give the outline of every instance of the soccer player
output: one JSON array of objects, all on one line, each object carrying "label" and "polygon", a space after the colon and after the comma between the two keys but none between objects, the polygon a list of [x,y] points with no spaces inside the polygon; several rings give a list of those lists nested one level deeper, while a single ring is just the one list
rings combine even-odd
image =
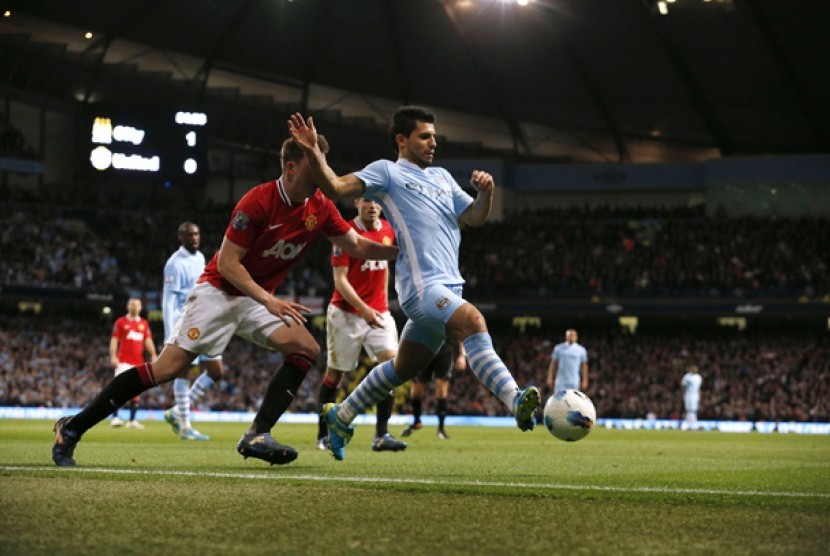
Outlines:
[{"label": "soccer player", "polygon": [[413,414],[413,422],[402,433],[402,437],[409,437],[413,432],[422,428],[421,415],[425,386],[434,376],[435,382],[436,415],[438,419],[438,426],[437,435],[439,439],[450,439],[445,429],[445,421],[447,413],[447,401],[453,368],[459,371],[466,371],[466,354],[462,350],[457,350],[458,355],[454,357],[454,351],[449,341],[445,341],[440,350],[430,362],[412,381],[410,387],[410,396]]},{"label": "soccer player", "polygon": [[[201,237],[199,228],[195,223],[187,221],[180,224],[177,235],[181,246],[168,258],[164,268],[164,281],[162,295],[162,303],[165,340],[171,339],[176,322],[182,315],[186,300],[204,270],[205,264],[205,257],[199,249]],[[200,355],[184,373],[173,380],[173,387],[175,406],[164,413],[165,419],[180,438],[186,440],[209,440],[209,436],[203,434],[193,428],[190,422],[191,405],[204,395],[205,391],[221,378],[224,370],[221,356],[211,357]],[[187,377],[193,369],[198,367],[200,363],[204,370],[191,386]]]},{"label": "soccer player", "polygon": [[[149,322],[140,315],[142,308],[142,301],[137,298],[129,298],[127,305],[127,315],[118,318],[114,324],[109,346],[110,359],[116,377],[133,367],[140,365],[145,362],[144,355],[145,349],[152,360],[156,358],[156,350]],[[138,391],[135,396],[129,398],[129,419],[126,423],[126,427],[141,429],[146,428],[136,419],[137,405],[140,400]],[[118,410],[128,399],[124,399],[121,403],[110,408],[113,412],[112,427],[119,427],[124,424],[118,415]]]},{"label": "soccer player", "polygon": [[[387,297],[389,272],[387,260],[364,260],[350,256],[334,245],[332,259],[334,290],[327,312],[327,367],[319,392],[320,406],[333,402],[343,377],[357,368],[361,348],[365,349],[370,358],[380,363],[393,359],[397,350],[398,336],[396,324],[389,310]],[[359,214],[348,223],[360,235],[387,245],[393,244],[395,237],[391,225],[381,217],[381,206],[374,201],[361,197],[354,201]],[[371,446],[374,451],[401,451],[406,449],[407,444],[395,438],[388,432],[388,422],[394,406],[394,393],[390,392],[377,406],[375,437]],[[328,433],[325,419],[320,416],[317,447],[326,451]]]},{"label": "soccer player", "polygon": [[314,179],[328,198],[363,196],[378,201],[396,233],[400,254],[396,262],[396,289],[401,307],[408,320],[402,332],[397,357],[373,368],[367,376],[341,404],[327,404],[323,409],[327,420],[331,452],[337,460],[345,458],[345,448],[353,434],[352,422],[356,416],[385,398],[389,391],[415,377],[436,354],[448,334],[453,341],[463,341],[472,372],[511,409],[521,430],[530,430],[534,427],[533,415],[540,402],[539,390],[533,386],[521,391],[512,375],[495,351],[482,313],[462,297],[463,280],[458,269],[460,238],[459,222],[472,226],[482,225],[490,215],[495,182],[489,173],[477,170],[472,171],[471,184],[478,192],[475,200],[459,186],[447,170],[431,166],[437,145],[434,115],[420,107],[406,106],[398,109],[393,116],[390,136],[398,161],[378,160],[356,173],[338,177],[328,165],[324,154],[317,144],[317,133],[312,118],[304,119],[301,114],[294,114],[288,123],[292,136],[306,153]]},{"label": "soccer player", "polygon": [[[220,355],[234,334],[264,348],[280,351],[284,356],[282,366],[273,374],[254,420],[237,445],[237,451],[244,457],[255,457],[274,464],[286,464],[297,458],[297,451],[273,438],[270,432],[291,402],[309,370],[319,357],[320,346],[305,326],[308,308],[296,302],[274,296],[273,292],[305,251],[308,244],[321,234],[352,256],[369,260],[395,259],[399,247],[374,242],[357,234],[340,215],[334,204],[316,188],[307,158],[294,141],[288,138],[280,149],[282,173],[279,178],[259,185],[247,192],[235,206],[219,252],[211,259],[186,302],[183,314],[158,358],[125,371],[108,384],[80,413],[56,421],[52,459],[59,466],[75,466],[74,450],[85,432],[106,417],[116,407],[143,391],[175,378],[188,368],[197,354]],[[328,142],[322,136],[314,138],[323,159],[328,149]]]},{"label": "soccer player", "polygon": [[681,381],[685,411],[685,419],[684,428],[687,430],[697,430],[698,426],[697,419],[697,415],[700,399],[700,390],[702,383],[702,378],[698,371],[697,365],[689,365]]},{"label": "soccer player", "polygon": [[565,334],[565,341],[556,345],[551,354],[551,360],[548,367],[547,386],[551,393],[566,389],[573,389],[586,392],[589,385],[588,362],[587,350],[578,342],[578,332],[574,329],[568,329]]}]

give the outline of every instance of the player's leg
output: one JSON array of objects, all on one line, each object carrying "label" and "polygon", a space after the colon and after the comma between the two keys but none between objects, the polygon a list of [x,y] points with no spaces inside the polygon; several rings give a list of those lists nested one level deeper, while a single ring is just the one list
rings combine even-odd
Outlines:
[{"label": "player's leg", "polygon": [[535,424],[533,418],[536,410],[541,402],[540,392],[533,385],[521,391],[512,375],[494,349],[491,338],[487,330],[485,319],[475,306],[466,302],[454,312],[447,322],[449,336],[462,339],[466,352],[470,368],[475,376],[508,407],[512,410],[518,426],[522,430],[532,430]]},{"label": "player's leg", "polygon": [[[324,405],[335,402],[338,389],[345,372],[327,366],[326,371],[322,380],[318,395],[319,406],[321,411]],[[321,414],[318,419],[317,448],[321,450],[328,450],[327,441],[328,431],[324,417]]]},{"label": "player's leg", "polygon": [[80,412],[73,416],[59,419],[53,428],[56,434],[53,449],[53,459],[58,466],[75,466],[73,455],[75,446],[85,432],[110,415],[114,407],[119,407],[142,392],[158,384],[169,381],[181,372],[193,358],[194,354],[177,346],[167,345],[157,359],[152,363],[146,363],[122,372],[103,388],[93,400]]},{"label": "player's leg", "polygon": [[246,458],[253,457],[267,461],[272,464],[286,464],[296,459],[299,453],[293,448],[278,442],[271,436],[271,430],[293,401],[300,386],[319,356],[320,346],[303,324],[295,323],[287,327],[281,319],[271,314],[261,305],[248,298],[240,301],[239,310],[243,312],[243,321],[236,334],[250,341],[281,352],[284,356],[283,364],[272,375],[260,406],[251,424],[238,443],[237,451]]},{"label": "player's leg", "polygon": [[[112,413],[112,418],[109,424],[114,428],[118,428],[123,426],[130,421],[125,421],[120,418],[119,413],[121,406],[116,407]],[[131,364],[125,363],[119,363],[114,370],[114,375],[115,377],[133,367]]]},{"label": "player's leg", "polygon": [[[394,358],[397,352],[398,338],[396,323],[388,311],[383,314],[383,328],[371,328],[367,331],[364,346],[369,356],[379,363],[383,363]],[[389,391],[386,397],[379,401],[376,407],[376,419],[375,432],[372,444],[373,451],[404,451],[407,447],[406,443],[395,438],[388,430],[388,423],[394,408],[395,396],[394,389]]]},{"label": "player's leg", "polygon": [[193,427],[190,419],[193,405],[204,396],[206,391],[218,380],[222,377],[224,370],[221,356],[211,357],[202,355],[198,359],[204,369],[189,388],[185,388],[183,395],[177,392],[176,405],[177,413],[181,420],[179,438],[186,440],[197,440],[206,441],[210,439],[209,435],[202,434]]},{"label": "player's leg", "polygon": [[408,437],[416,430],[422,428],[421,418],[422,412],[422,404],[424,388],[424,384],[421,380],[421,374],[419,376],[413,379],[410,386],[410,400],[413,416],[413,421],[402,433],[402,437]]},{"label": "player's leg", "polygon": [[125,427],[130,428],[143,429],[145,428],[136,418],[138,407],[139,402],[140,404],[140,396],[135,396],[129,403],[129,407],[130,419],[127,423]]},{"label": "player's leg", "polygon": [[438,419],[438,429],[437,434],[440,439],[448,439],[449,437],[445,429],[445,423],[447,412],[447,402],[450,382],[446,379],[435,379],[436,414]]}]

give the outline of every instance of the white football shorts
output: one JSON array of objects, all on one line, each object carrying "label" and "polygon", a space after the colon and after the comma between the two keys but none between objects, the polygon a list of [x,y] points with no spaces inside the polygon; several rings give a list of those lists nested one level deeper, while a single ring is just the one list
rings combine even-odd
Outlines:
[{"label": "white football shorts", "polygon": [[327,363],[328,367],[344,372],[354,371],[358,365],[360,353],[362,346],[373,361],[377,361],[377,354],[384,351],[396,351],[398,346],[398,335],[395,321],[389,311],[382,313],[383,328],[374,328],[370,326],[358,315],[341,309],[330,302],[327,311]]},{"label": "white football shorts", "polygon": [[177,322],[167,343],[175,345],[191,352],[212,357],[221,355],[234,335],[267,349],[273,349],[268,345],[267,338],[278,328],[284,325],[281,319],[267,311],[264,306],[247,296],[232,296],[208,283],[204,282],[196,285],[188,297],[181,317]]}]

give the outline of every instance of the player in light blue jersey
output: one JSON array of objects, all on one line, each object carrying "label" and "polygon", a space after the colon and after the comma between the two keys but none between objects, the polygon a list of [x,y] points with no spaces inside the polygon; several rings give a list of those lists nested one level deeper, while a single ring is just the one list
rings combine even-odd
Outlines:
[{"label": "player in light blue jersey", "polygon": [[685,421],[683,428],[687,430],[698,430],[697,414],[700,400],[700,391],[702,383],[702,378],[698,371],[697,365],[690,365],[681,380],[681,386],[683,390],[683,396],[685,411]]},{"label": "player in light blue jersey", "polygon": [[422,108],[404,105],[395,112],[389,134],[398,161],[379,160],[352,174],[337,177],[317,145],[317,133],[312,118],[305,119],[297,113],[288,122],[292,136],[305,152],[315,180],[323,193],[332,199],[361,196],[377,201],[394,229],[400,251],[395,267],[396,289],[401,307],[408,319],[402,333],[397,357],[375,367],[342,404],[328,404],[322,409],[328,425],[332,453],[338,461],[344,458],[345,448],[352,436],[354,418],[386,397],[389,391],[415,377],[431,360],[449,334],[451,340],[463,342],[471,371],[511,409],[521,430],[530,430],[534,427],[533,415],[540,402],[540,392],[532,386],[522,390],[495,351],[483,316],[477,308],[462,298],[463,279],[458,266],[460,235],[459,222],[471,226],[481,226],[490,215],[495,182],[489,173],[473,169],[470,184],[478,191],[475,198],[468,195],[445,169],[432,166],[437,145],[434,115]]},{"label": "player in light blue jersey", "polygon": [[589,384],[588,358],[586,349],[578,341],[578,332],[574,329],[568,329],[565,334],[565,342],[556,345],[551,354],[551,360],[548,367],[547,386],[551,393],[566,389],[573,389],[587,392]]},{"label": "player in light blue jersey", "polygon": [[[162,305],[165,340],[172,338],[176,326],[182,314],[186,300],[205,267],[205,257],[199,249],[200,243],[200,231],[197,225],[191,222],[183,222],[178,229],[179,249],[170,256],[164,267],[164,282],[162,296]],[[223,375],[223,365],[221,356],[215,357],[200,356],[193,361],[193,368],[200,364],[205,368],[191,386],[187,375],[191,374],[192,367],[186,370],[181,377],[174,379],[173,386],[175,406],[165,411],[165,419],[182,440],[209,440],[208,436],[200,433],[191,426],[190,419],[191,406]]]}]

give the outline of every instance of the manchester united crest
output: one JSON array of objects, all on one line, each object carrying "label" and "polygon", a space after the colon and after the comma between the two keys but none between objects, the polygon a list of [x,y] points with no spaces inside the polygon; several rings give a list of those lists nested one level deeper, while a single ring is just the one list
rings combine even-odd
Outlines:
[{"label": "manchester united crest", "polygon": [[385,245],[391,245],[392,243],[392,238],[388,236],[384,236],[382,239],[382,243]]},{"label": "manchester united crest", "polygon": [[306,229],[310,231],[314,229],[317,225],[318,223],[317,219],[315,215],[310,215],[306,218],[305,223],[305,225]]},{"label": "manchester united crest", "polygon": [[194,341],[198,339],[200,337],[201,333],[199,329],[195,327],[188,329],[187,335],[189,339]]}]

